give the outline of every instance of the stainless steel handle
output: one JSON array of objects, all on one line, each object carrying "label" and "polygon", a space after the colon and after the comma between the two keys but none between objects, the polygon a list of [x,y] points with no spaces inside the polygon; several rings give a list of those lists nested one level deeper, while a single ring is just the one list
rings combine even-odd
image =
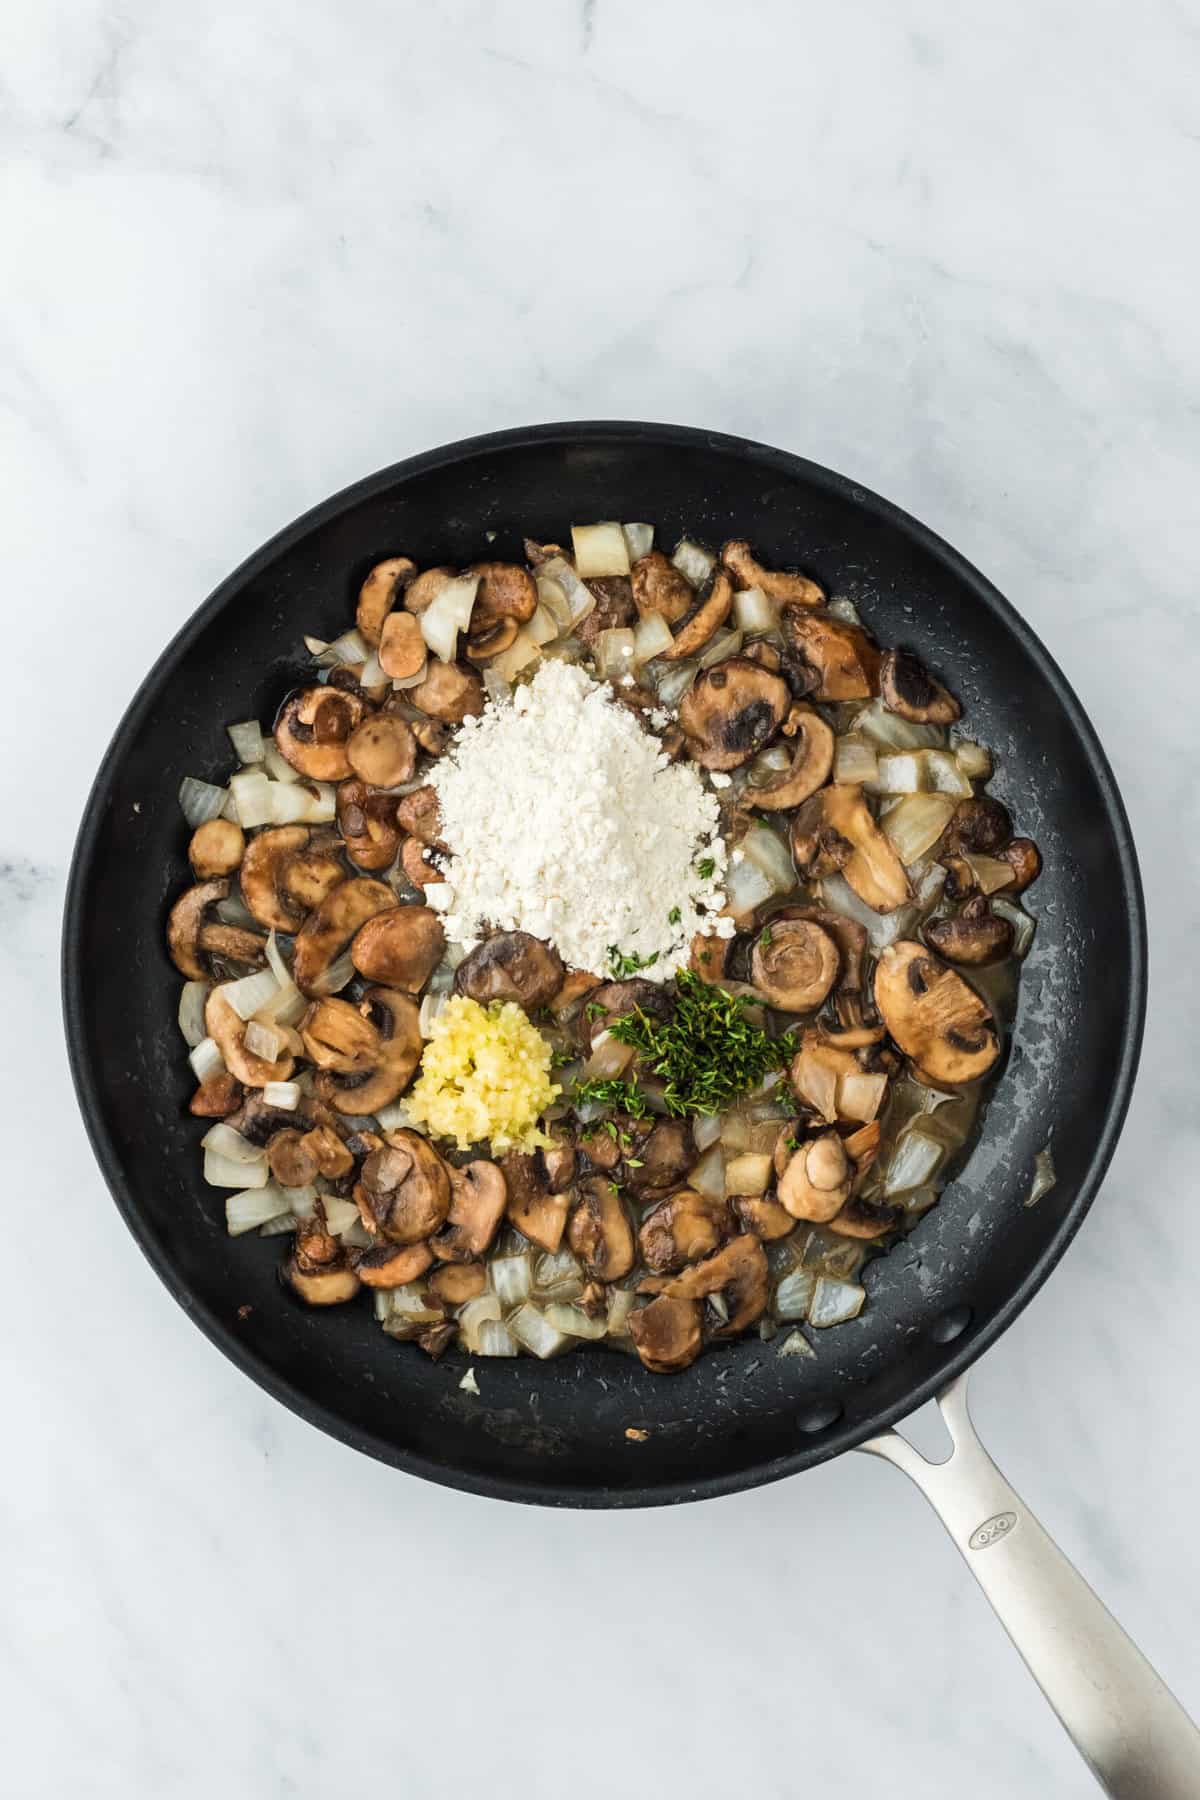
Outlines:
[{"label": "stainless steel handle", "polygon": [[894,1464],[916,1483],[941,1519],[1027,1665],[1102,1787],[1117,1800],[1200,1800],[1200,1732],[1156,1673],[1006,1480],[980,1442],[969,1417],[965,1374],[940,1394],[938,1403],[953,1443],[952,1455],[940,1464],[930,1463],[905,1440],[890,1430],[860,1447]]}]

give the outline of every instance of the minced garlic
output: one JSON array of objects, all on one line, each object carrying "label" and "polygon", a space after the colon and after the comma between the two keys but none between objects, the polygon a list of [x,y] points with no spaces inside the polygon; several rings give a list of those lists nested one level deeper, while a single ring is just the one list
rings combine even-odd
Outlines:
[{"label": "minced garlic", "polygon": [[454,1139],[459,1150],[487,1141],[496,1154],[512,1149],[532,1150],[552,1142],[536,1124],[540,1115],[562,1092],[550,1079],[552,1049],[515,1002],[497,1003],[485,1008],[471,998],[452,996],[432,1022],[417,1081],[405,1097],[404,1106],[412,1125],[425,1127],[432,1136]]}]

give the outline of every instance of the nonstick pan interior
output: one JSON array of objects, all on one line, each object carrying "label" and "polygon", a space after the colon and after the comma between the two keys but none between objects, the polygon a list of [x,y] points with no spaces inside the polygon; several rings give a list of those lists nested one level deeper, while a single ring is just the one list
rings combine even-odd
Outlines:
[{"label": "nonstick pan interior", "polygon": [[[64,923],[64,997],[72,1064],[87,1124],[107,1180],[133,1234],[180,1303],[232,1360],[294,1410],[355,1447],[429,1478],[492,1495],[553,1504],[638,1505],[701,1497],[776,1478],[836,1454],[905,1414],[992,1341],[1041,1284],[1078,1226],[1113,1151],[1136,1066],[1144,1002],[1145,954],[1141,893],[1127,824],[1108,766],[1077,701],[1047,654],[994,588],[929,531],[853,483],[794,457],[742,441],[672,427],[608,423],[552,426],[469,440],[380,472],[291,525],[223,584],[171,645],[134,699],[100,771],[79,839]],[[631,1357],[586,1349],[546,1364],[522,1358],[479,1365],[480,1398],[461,1391],[461,1355],[437,1363],[381,1334],[364,1300],[314,1314],[278,1286],[279,1241],[226,1237],[221,1196],[200,1182],[199,1125],[185,1113],[191,1084],[175,1022],[178,981],[162,947],[166,909],[186,877],[186,830],[175,799],[183,774],[223,781],[228,771],[227,721],[269,716],[304,671],[303,632],[332,637],[344,628],[365,570],[383,555],[402,551],[427,564],[519,555],[524,531],[561,540],[574,519],[651,519],[668,548],[685,531],[713,543],[746,534],[767,563],[798,564],[856,603],[880,640],[909,645],[961,696],[970,726],[998,755],[993,790],[1041,846],[1046,870],[1029,897],[1039,928],[1024,972],[1010,1053],[966,1165],[908,1239],[865,1269],[868,1305],[857,1321],[814,1336],[816,1358],[787,1357],[753,1337],[710,1352],[678,1377],[651,1376]],[[1051,1144],[1059,1183],[1033,1207],[1025,1205],[1037,1151]]]}]

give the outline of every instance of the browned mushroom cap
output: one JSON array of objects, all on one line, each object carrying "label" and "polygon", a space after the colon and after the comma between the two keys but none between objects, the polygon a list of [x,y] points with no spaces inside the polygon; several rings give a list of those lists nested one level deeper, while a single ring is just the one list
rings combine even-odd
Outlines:
[{"label": "browned mushroom cap", "polygon": [[408,700],[421,711],[448,724],[458,725],[467,717],[482,714],[484,707],[483,683],[476,671],[456,662],[446,663],[436,660],[431,661],[425,679],[407,692]]},{"label": "browned mushroom cap", "polygon": [[778,1201],[767,1196],[733,1196],[729,1203],[743,1227],[765,1242],[777,1241],[790,1234],[797,1222]]},{"label": "browned mushroom cap", "polygon": [[453,1306],[460,1305],[484,1292],[487,1286],[487,1270],[482,1263],[446,1264],[434,1270],[428,1278],[428,1290],[443,1304]]},{"label": "browned mushroom cap", "polygon": [[419,745],[430,755],[436,757],[441,755],[450,739],[451,730],[448,725],[437,719],[422,717],[412,722],[412,728]]},{"label": "browned mushroom cap", "polygon": [[673,1001],[667,990],[660,985],[639,977],[631,979],[604,983],[593,990],[582,1012],[579,1027],[580,1037],[585,1048],[590,1048],[593,1040],[615,1020],[640,1010],[652,1019],[662,1021],[669,1018],[673,1010]]},{"label": "browned mushroom cap", "polygon": [[773,918],[755,941],[752,955],[751,978],[755,988],[771,1007],[794,1012],[808,1011],[820,1005],[833,987],[838,975],[840,960],[837,944],[818,924],[803,920],[785,920],[779,923]]},{"label": "browned mushroom cap", "polygon": [[365,704],[361,696],[324,685],[307,688],[291,696],[282,707],[275,723],[275,741],[280,754],[303,775],[313,780],[338,782],[352,773],[346,754],[347,742],[363,718]]},{"label": "browned mushroom cap", "polygon": [[420,615],[440,594],[450,580],[454,579],[455,573],[451,567],[438,566],[420,573],[405,590],[404,601],[405,609],[415,615]]},{"label": "browned mushroom cap", "polygon": [[836,1216],[827,1223],[827,1229],[840,1236],[865,1240],[875,1240],[898,1228],[904,1217],[903,1208],[865,1200],[856,1196],[851,1198]]},{"label": "browned mushroom cap", "polygon": [[980,1078],[997,1061],[1000,1046],[993,1015],[983,999],[957,974],[917,942],[902,940],[884,949],[876,969],[874,985],[875,1003],[895,1043],[931,1081],[955,1085]]},{"label": "browned mushroom cap", "polygon": [[840,953],[839,989],[858,991],[862,983],[862,967],[868,940],[866,929],[858,922],[828,908],[800,906],[784,906],[772,915],[772,925],[792,920],[808,920],[820,926],[834,941]]},{"label": "browned mushroom cap", "polygon": [[404,1286],[417,1279],[430,1267],[434,1259],[432,1253],[426,1244],[420,1242],[408,1245],[381,1244],[357,1253],[355,1257],[355,1268],[359,1279],[369,1287],[386,1289]]},{"label": "browned mushroom cap", "polygon": [[408,996],[384,987],[372,987],[365,992],[359,1010],[376,1031],[376,1041],[370,1062],[361,1062],[349,1071],[328,1070],[318,1076],[316,1085],[319,1097],[341,1114],[369,1116],[395,1100],[408,1086],[419,1063],[424,1045],[419,1024],[419,1009]]},{"label": "browned mushroom cap", "polygon": [[293,978],[301,991],[310,996],[318,993],[331,964],[346,950],[356,933],[368,919],[397,906],[396,894],[382,882],[356,876],[343,881],[327,895],[307,918],[294,940]]},{"label": "browned mushroom cap", "polygon": [[198,881],[231,875],[241,862],[245,847],[245,836],[240,826],[224,818],[215,818],[202,823],[194,832],[188,846],[188,858]]},{"label": "browned mushroom cap", "polygon": [[508,1196],[506,1179],[494,1162],[480,1159],[450,1170],[451,1198],[445,1226],[431,1241],[431,1247],[437,1257],[449,1262],[469,1262],[486,1254],[504,1215]]},{"label": "browned mushroom cap", "polygon": [[167,936],[168,949],[176,968],[188,979],[201,980],[207,978],[209,971],[200,959],[200,939],[209,907],[228,896],[229,884],[228,879],[217,879],[193,886],[175,902],[168,917]]},{"label": "browned mushroom cap", "polygon": [[833,1131],[828,1131],[815,1138],[800,1144],[792,1156],[778,1185],[778,1200],[793,1218],[823,1223],[835,1217],[849,1197],[854,1172],[840,1137]]},{"label": "browned mushroom cap", "polygon": [[713,1252],[732,1231],[732,1220],[725,1202],[685,1189],[664,1200],[645,1216],[640,1228],[638,1239],[642,1259],[655,1273],[673,1273]]},{"label": "browned mushroom cap", "polygon": [[551,1192],[558,1193],[570,1186],[575,1177],[577,1159],[575,1146],[566,1138],[558,1137],[554,1143],[540,1152]]},{"label": "browned mushroom cap", "polygon": [[801,875],[819,876],[840,870],[851,887],[866,904],[882,914],[893,911],[912,897],[907,874],[889,840],[877,826],[858,786],[833,785],[822,789],[802,805],[792,821],[791,845]]},{"label": "browned mushroom cap", "polygon": [[294,1057],[289,1052],[272,1062],[251,1053],[245,1047],[246,1022],[241,1019],[226,997],[223,986],[217,986],[208,995],[205,1008],[205,1026],[207,1034],[219,1045],[227,1070],[247,1087],[264,1087],[267,1083],[285,1081],[290,1077],[294,1066]]},{"label": "browned mushroom cap", "polygon": [[355,777],[338,785],[336,798],[337,822],[348,854],[359,867],[370,870],[386,868],[394,861],[399,850],[402,834],[396,820],[397,802],[395,796],[370,792],[365,784]]},{"label": "browned mushroom cap", "polygon": [[772,672],[781,672],[782,660],[779,650],[772,644],[763,639],[755,639],[742,650],[743,656],[758,663]]},{"label": "browned mushroom cap", "polygon": [[695,1361],[702,1347],[700,1306],[694,1301],[660,1296],[629,1315],[629,1332],[638,1356],[646,1368],[656,1373],[669,1373],[681,1371]]},{"label": "browned mushroom cap", "polygon": [[624,1131],[633,1144],[626,1182],[638,1199],[647,1198],[666,1191],[677,1184],[696,1161],[696,1150],[690,1121],[683,1119],[661,1119],[654,1122],[623,1121]]},{"label": "browned mushroom cap", "polygon": [[691,584],[662,551],[652,551],[632,564],[630,580],[633,598],[639,613],[656,612],[671,626],[679,622],[693,605],[695,597]]},{"label": "browned mushroom cap", "polygon": [[961,705],[948,691],[931,677],[917,657],[902,648],[886,652],[879,669],[879,691],[885,708],[912,722],[948,726],[960,717]]},{"label": "browned mushroom cap", "polygon": [[789,708],[790,696],[783,678],[744,658],[733,657],[702,673],[681,701],[678,714],[689,754],[702,766],[723,772],[740,766],[766,747],[775,735]]},{"label": "browned mushroom cap", "polygon": [[340,1180],[351,1172],[354,1167],[354,1154],[330,1125],[320,1124],[308,1129],[301,1141],[314,1160],[319,1174],[331,1180]]},{"label": "browned mushroom cap", "polygon": [[414,1131],[403,1129],[385,1134],[384,1147],[372,1153],[364,1160],[355,1196],[368,1222],[368,1228],[395,1244],[410,1245],[427,1238],[445,1222],[451,1203],[450,1171],[427,1140]]},{"label": "browned mushroom cap", "polygon": [[854,1180],[857,1185],[876,1160],[882,1141],[882,1122],[877,1118],[861,1126],[843,1139],[843,1148],[854,1164]]},{"label": "browned mushroom cap", "polygon": [[591,1277],[601,1281],[619,1280],[632,1269],[635,1258],[633,1229],[625,1207],[613,1183],[601,1176],[591,1176],[580,1183],[579,1198],[568,1227],[568,1243]]},{"label": "browned mushroom cap", "polygon": [[455,990],[484,1005],[497,1001],[515,1001],[529,1013],[548,1004],[562,984],[565,966],[553,947],[523,931],[498,933],[481,944],[464,959],[455,973]]},{"label": "browned mushroom cap", "polygon": [[601,984],[600,978],[585,971],[574,969],[567,971],[562,984],[550,1004],[555,1019],[562,1021],[574,1017],[582,1002],[591,996]]},{"label": "browned mushroom cap", "polygon": [[356,626],[363,640],[374,648],[378,647],[384,622],[416,574],[416,564],[409,558],[401,556],[384,560],[371,569],[360,589],[356,613]]},{"label": "browned mushroom cap", "polygon": [[275,1133],[268,1142],[267,1154],[271,1175],[282,1187],[306,1187],[315,1181],[319,1171],[316,1157],[305,1143],[303,1134],[298,1128],[286,1128]]},{"label": "browned mushroom cap", "polygon": [[783,725],[783,734],[793,738],[792,759],[788,768],[774,775],[768,782],[751,787],[748,797],[756,808],[770,811],[788,809],[799,805],[825,784],[832,770],[835,744],[833,729],[811,708],[796,706],[791,709]]},{"label": "browned mushroom cap", "polygon": [[499,1164],[508,1190],[507,1218],[526,1238],[552,1253],[559,1249],[571,1200],[567,1192],[552,1192],[550,1176],[542,1153],[526,1154],[514,1151],[506,1154]]},{"label": "browned mushroom cap", "polygon": [[239,877],[243,901],[258,923],[275,930],[289,933],[297,931],[307,913],[345,880],[345,869],[335,854],[305,826],[296,825],[269,828],[259,832],[247,845]]},{"label": "browned mushroom cap", "polygon": [[349,1073],[371,1066],[379,1052],[375,1027],[353,1004],[339,998],[329,997],[317,1001],[310,1006],[300,1023],[300,1035],[306,1054],[319,1070]]},{"label": "browned mushroom cap", "polygon": [[426,785],[402,797],[397,806],[397,820],[402,828],[425,845],[443,850],[447,848],[441,836],[442,827],[437,792],[432,786]]},{"label": "browned mushroom cap", "polygon": [[518,621],[511,617],[497,619],[485,629],[473,635],[466,644],[465,654],[471,663],[484,663],[508,650],[516,641],[520,628]]},{"label": "browned mushroom cap", "polygon": [[595,605],[575,626],[576,635],[586,644],[594,645],[602,631],[629,627],[634,622],[637,611],[634,600],[631,579],[626,576],[590,578],[586,584],[595,599]]},{"label": "browned mushroom cap", "polygon": [[333,1116],[323,1104],[311,1094],[303,1094],[298,1108],[291,1110],[268,1105],[261,1092],[252,1089],[245,1094],[243,1105],[229,1122],[247,1141],[260,1147],[265,1147],[274,1133],[282,1129],[294,1128],[298,1121],[307,1125],[328,1122]]},{"label": "browned mushroom cap", "polygon": [[376,714],[364,720],[353,733],[346,746],[347,760],[353,773],[372,786],[386,789],[410,781],[415,770],[418,751],[415,737],[405,720],[393,714]]},{"label": "browned mushroom cap", "polygon": [[442,1320],[441,1322],[427,1324],[418,1332],[416,1340],[418,1345],[435,1363],[458,1337],[458,1326],[454,1320]]},{"label": "browned mushroom cap", "polygon": [[732,940],[707,933],[695,933],[691,941],[689,959],[689,970],[708,983],[719,982],[725,974]]},{"label": "browned mushroom cap", "polygon": [[336,1264],[311,1269],[304,1267],[299,1255],[294,1255],[283,1265],[283,1276],[300,1298],[310,1305],[323,1306],[343,1303],[353,1298],[360,1289],[359,1277],[351,1267]]},{"label": "browned mushroom cap", "polygon": [[718,566],[707,596],[693,614],[679,629],[670,648],[660,654],[663,661],[681,660],[697,654],[729,617],[733,603],[733,582],[727,571]]},{"label": "browned mushroom cap", "polygon": [[238,1110],[244,1097],[244,1090],[240,1082],[229,1071],[213,1076],[198,1086],[189,1103],[189,1111],[193,1116],[209,1118],[227,1118]]},{"label": "browned mushroom cap", "polygon": [[765,1310],[768,1296],[768,1264],[760,1242],[753,1234],[742,1234],[704,1260],[687,1268],[664,1285],[663,1292],[672,1299],[700,1300],[720,1294],[724,1301],[727,1315],[714,1335],[722,1338],[735,1336],[760,1317]]},{"label": "browned mushroom cap", "polygon": [[416,675],[426,663],[428,652],[418,619],[408,610],[394,613],[385,621],[378,650],[379,662],[385,674],[396,680],[406,680]]},{"label": "browned mushroom cap", "polygon": [[811,690],[817,700],[837,701],[869,698],[878,691],[880,652],[861,628],[823,612],[785,607],[780,619],[786,642],[814,674],[817,683]]},{"label": "browned mushroom cap", "polygon": [[769,570],[754,558],[750,545],[746,540],[731,540],[725,544],[721,554],[722,561],[730,570],[739,589],[757,588],[777,603],[815,607],[824,605],[825,594],[819,585],[802,574]]},{"label": "browned mushroom cap", "polygon": [[1017,837],[996,855],[998,860],[1008,863],[1013,871],[1013,876],[1002,891],[1006,893],[1021,893],[1039,877],[1042,865],[1040,854],[1035,843],[1028,838]]},{"label": "browned mushroom cap", "polygon": [[997,856],[1012,838],[1012,818],[1004,805],[989,794],[959,801],[951,817],[942,840],[943,849],[952,855],[979,854]]},{"label": "browned mushroom cap", "polygon": [[467,572],[479,579],[469,624],[467,654],[474,659],[497,654],[514,640],[518,626],[532,618],[537,606],[537,589],[533,576],[522,565],[500,562],[481,562]]},{"label": "browned mushroom cap", "polygon": [[350,954],[355,967],[368,980],[413,994],[420,991],[441,958],[445,944],[444,930],[439,916],[428,906],[411,904],[380,914],[362,926],[353,939]]},{"label": "browned mushroom cap", "polygon": [[935,951],[951,962],[969,965],[983,965],[1007,956],[1011,951],[1015,935],[1013,925],[993,913],[987,897],[981,894],[967,901],[957,915],[931,920],[924,928],[925,939]]},{"label": "browned mushroom cap", "polygon": [[423,891],[428,884],[440,884],[444,879],[443,874],[432,859],[430,851],[415,838],[406,838],[401,846],[400,859],[401,867],[412,885]]}]

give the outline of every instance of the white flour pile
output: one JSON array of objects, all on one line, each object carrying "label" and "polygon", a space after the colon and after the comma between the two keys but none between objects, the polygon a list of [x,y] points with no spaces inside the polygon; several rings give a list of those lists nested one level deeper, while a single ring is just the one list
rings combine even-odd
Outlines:
[{"label": "white flour pile", "polygon": [[439,799],[443,838],[451,849],[443,883],[426,888],[426,899],[440,908],[449,941],[472,948],[482,924],[525,931],[554,943],[566,964],[598,974],[612,974],[610,947],[649,964],[648,976],[661,981],[687,962],[691,936],[705,927],[731,935],[732,921],[711,916],[722,904],[726,851],[718,832],[718,801],[691,763],[670,764],[656,739],[600,684],[576,666],[555,659],[544,663],[530,683],[464,725],[429,777]]}]

